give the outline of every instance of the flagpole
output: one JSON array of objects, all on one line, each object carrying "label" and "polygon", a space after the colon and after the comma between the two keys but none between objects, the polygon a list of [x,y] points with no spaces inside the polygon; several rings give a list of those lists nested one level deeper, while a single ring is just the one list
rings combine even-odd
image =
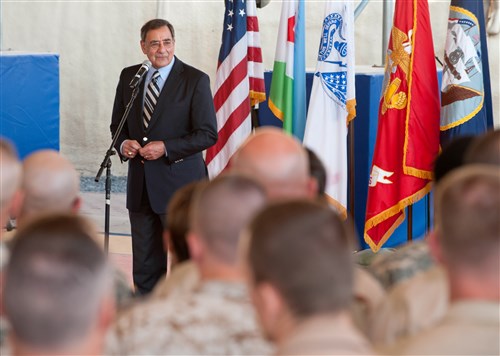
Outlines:
[{"label": "flagpole", "polygon": [[431,224],[430,207],[431,209],[430,202],[430,198],[431,192],[429,192],[426,196],[426,203],[427,207],[426,216],[426,234],[428,234],[430,232],[431,228]]},{"label": "flagpole", "polygon": [[413,226],[412,228],[413,212],[413,206],[411,205],[410,204],[407,208],[408,217],[407,226],[407,241],[412,241],[413,237],[412,234]]},{"label": "flagpole", "polygon": [[354,222],[355,216],[355,170],[354,139],[354,122],[352,119],[349,124],[349,172],[348,171],[349,177],[349,208],[351,216]]},{"label": "flagpole", "polygon": [[260,126],[259,113],[258,104],[255,105],[257,106],[252,106],[251,109],[251,115],[252,131],[256,129]]},{"label": "flagpole", "polygon": [[392,28],[393,8],[391,0],[383,0],[383,17],[382,40],[382,66],[385,62],[386,53],[388,46],[390,33]]}]

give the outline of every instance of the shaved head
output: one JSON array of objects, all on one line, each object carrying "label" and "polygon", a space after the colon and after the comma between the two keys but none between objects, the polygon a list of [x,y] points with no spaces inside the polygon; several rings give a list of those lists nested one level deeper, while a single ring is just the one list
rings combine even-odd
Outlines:
[{"label": "shaved head", "polygon": [[56,151],[50,150],[41,150],[32,154],[26,158],[23,164],[24,173],[22,187],[25,195],[25,199],[22,210],[21,215],[24,218],[29,215],[33,215],[42,212],[66,212],[71,211],[75,212],[77,202],[79,201],[79,176],[74,167],[70,162]]},{"label": "shaved head", "polygon": [[191,229],[206,242],[211,252],[220,261],[226,264],[233,265],[237,262],[237,251],[240,238],[240,233],[256,212],[263,207],[266,201],[265,191],[257,182],[244,176],[233,174],[224,174],[206,184],[196,195],[191,208]]},{"label": "shaved head", "polygon": [[435,202],[436,227],[439,237],[439,241],[447,258],[447,262],[455,268],[465,265],[470,268],[478,268],[489,259],[495,261],[495,270],[498,275],[498,263],[500,251],[500,171],[497,166],[486,164],[470,164],[451,172],[436,189]]},{"label": "shaved head", "polygon": [[316,193],[316,188],[309,174],[307,153],[299,142],[279,129],[271,127],[257,129],[255,134],[249,137],[236,153],[231,161],[231,170],[250,176],[260,182],[265,188],[270,198],[314,197]]}]

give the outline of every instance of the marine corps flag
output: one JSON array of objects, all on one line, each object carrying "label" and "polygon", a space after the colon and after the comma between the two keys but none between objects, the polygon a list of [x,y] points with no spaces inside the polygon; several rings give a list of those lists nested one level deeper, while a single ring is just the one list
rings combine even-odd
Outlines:
[{"label": "marine corps flag", "polygon": [[492,124],[491,90],[490,83],[488,58],[483,5],[483,1],[459,0],[451,0],[444,59],[443,76],[441,90],[441,144],[447,143],[457,136],[483,134]]},{"label": "marine corps flag", "polygon": [[426,0],[396,0],[394,19],[386,57],[385,76],[379,108],[378,130],[369,184],[364,238],[374,252],[378,251],[405,218],[404,208],[420,199],[430,191],[431,185],[433,163],[439,149],[439,117],[440,113],[439,92],[429,16],[428,4]]}]

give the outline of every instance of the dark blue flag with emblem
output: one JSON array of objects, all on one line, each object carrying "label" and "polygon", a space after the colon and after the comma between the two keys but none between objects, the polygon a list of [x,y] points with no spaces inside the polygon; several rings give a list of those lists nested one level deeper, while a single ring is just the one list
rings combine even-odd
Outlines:
[{"label": "dark blue flag with emblem", "polygon": [[450,7],[447,35],[444,57],[443,75],[441,89],[441,113],[440,117],[441,145],[445,144],[457,136],[476,135],[483,133],[493,126],[491,91],[484,14],[482,1],[472,0],[452,0]]}]

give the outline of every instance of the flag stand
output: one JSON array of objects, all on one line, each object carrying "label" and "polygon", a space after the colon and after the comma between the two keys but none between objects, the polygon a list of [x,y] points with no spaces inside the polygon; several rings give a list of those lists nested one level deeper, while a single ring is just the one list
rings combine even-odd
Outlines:
[{"label": "flag stand", "polygon": [[257,105],[251,107],[251,118],[252,132],[260,126],[259,111],[258,104],[255,104]]},{"label": "flag stand", "polygon": [[411,205],[410,204],[407,208],[408,215],[407,228],[407,241],[412,241],[413,237],[412,234],[413,226],[412,228],[413,212],[413,206]]},{"label": "flag stand", "polygon": [[352,119],[349,124],[349,148],[348,146],[349,152],[349,170],[348,172],[349,176],[348,180],[349,188],[349,210],[351,217],[354,222],[355,216],[355,176],[354,145],[354,123]]},{"label": "flag stand", "polygon": [[431,192],[429,192],[426,196],[426,203],[427,207],[426,216],[426,234],[428,234],[430,232],[431,228],[431,223],[430,208],[431,208],[430,204],[430,200]]}]

